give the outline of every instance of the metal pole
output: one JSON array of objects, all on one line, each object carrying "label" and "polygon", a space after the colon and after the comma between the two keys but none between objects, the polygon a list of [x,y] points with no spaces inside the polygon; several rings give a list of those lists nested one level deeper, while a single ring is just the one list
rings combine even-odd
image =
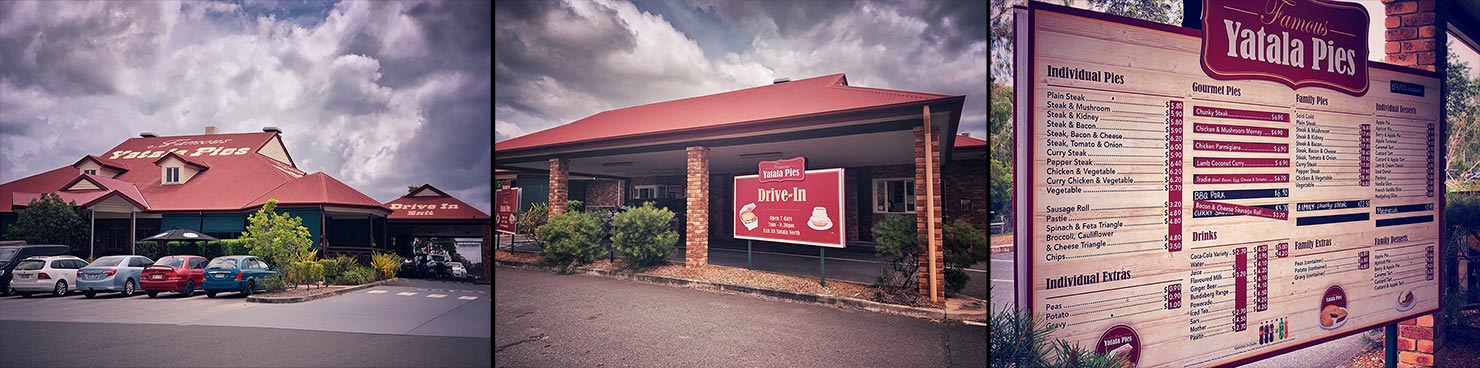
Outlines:
[{"label": "metal pole", "polygon": [[1384,340],[1385,350],[1385,361],[1384,366],[1387,368],[1397,368],[1398,354],[1397,344],[1398,336],[1398,323],[1386,325],[1385,328],[1385,336]]},{"label": "metal pole", "polygon": [[94,249],[95,247],[95,209],[89,208],[90,221],[89,236],[89,257],[90,259],[95,257]]},{"label": "metal pole", "polygon": [[820,253],[820,276],[821,286],[825,288],[826,287],[825,276],[825,251],[826,247],[819,247]]},{"label": "metal pole", "polygon": [[747,269],[753,269],[752,258],[752,240],[747,240]]}]

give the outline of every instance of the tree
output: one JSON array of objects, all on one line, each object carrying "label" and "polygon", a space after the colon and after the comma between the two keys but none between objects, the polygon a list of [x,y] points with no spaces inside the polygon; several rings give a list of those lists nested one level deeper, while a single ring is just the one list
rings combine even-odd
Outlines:
[{"label": "tree", "polygon": [[1097,11],[1160,23],[1180,26],[1182,18],[1180,1],[1170,0],[1088,0],[1091,7]]},{"label": "tree", "polygon": [[1448,46],[1450,51],[1447,56],[1448,68],[1446,72],[1446,79],[1449,91],[1445,101],[1445,107],[1447,115],[1446,127],[1448,134],[1446,159],[1449,164],[1447,169],[1454,169],[1462,173],[1474,169],[1480,160],[1480,77],[1470,77],[1473,68],[1468,63],[1458,60],[1455,45],[1451,41]]},{"label": "tree", "polygon": [[89,237],[89,226],[85,210],[77,206],[75,202],[63,202],[56,193],[44,193],[39,198],[31,200],[25,209],[19,210],[17,222],[8,229],[4,239],[23,240],[30,244],[45,244],[68,245],[72,247],[72,254],[79,255],[88,253],[87,244]]},{"label": "tree", "polygon": [[919,240],[918,228],[914,216],[890,215],[880,222],[874,224],[872,234],[878,244],[875,249],[876,259],[884,265],[883,271],[879,279],[879,290],[873,298],[877,301],[891,303],[903,303],[913,305],[917,302],[917,285],[916,274],[918,270]]},{"label": "tree", "polygon": [[312,243],[308,229],[302,225],[302,218],[276,212],[277,200],[271,199],[248,218],[248,225],[241,238],[245,240],[250,255],[256,256],[269,263],[278,267],[284,267],[291,262],[305,260],[311,256],[310,249]]}]

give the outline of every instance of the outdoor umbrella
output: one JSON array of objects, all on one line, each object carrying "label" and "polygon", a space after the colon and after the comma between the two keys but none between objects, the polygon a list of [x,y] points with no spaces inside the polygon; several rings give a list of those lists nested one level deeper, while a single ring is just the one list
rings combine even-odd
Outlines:
[{"label": "outdoor umbrella", "polygon": [[[144,239],[141,241],[154,241],[158,244],[165,244],[164,242],[180,240],[181,241],[209,241],[218,239],[202,233],[187,229],[177,227]],[[165,255],[169,255],[168,246],[163,246]]]}]

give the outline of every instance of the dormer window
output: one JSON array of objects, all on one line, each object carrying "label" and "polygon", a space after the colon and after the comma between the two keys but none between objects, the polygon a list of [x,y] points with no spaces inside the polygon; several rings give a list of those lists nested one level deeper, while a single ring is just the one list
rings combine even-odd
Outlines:
[{"label": "dormer window", "polygon": [[90,175],[97,175],[97,170],[95,169],[87,169],[82,171],[85,172],[83,173]]},{"label": "dormer window", "polygon": [[176,184],[180,183],[180,167],[166,167],[165,170],[165,175],[164,182],[168,184]]}]

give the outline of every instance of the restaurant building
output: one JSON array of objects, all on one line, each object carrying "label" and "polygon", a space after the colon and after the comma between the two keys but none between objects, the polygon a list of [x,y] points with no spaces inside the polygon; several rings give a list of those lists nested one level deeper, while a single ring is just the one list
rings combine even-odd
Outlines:
[{"label": "restaurant building", "polygon": [[74,202],[90,213],[91,256],[134,254],[136,240],[176,227],[198,231],[220,239],[237,239],[246,228],[247,218],[270,199],[277,199],[279,212],[303,218],[302,225],[309,230],[312,247],[325,256],[340,254],[365,257],[374,250],[394,250],[409,257],[412,238],[420,236],[483,237],[490,225],[490,216],[427,184],[392,202],[381,203],[325,173],[301,171],[288,151],[278,128],[268,127],[261,132],[218,134],[216,127],[207,127],[202,135],[160,136],[146,131],[99,155],[85,155],[72,164],[0,185],[0,234],[4,234],[18,219],[18,212],[43,193],[55,193],[64,201]]},{"label": "restaurant building", "polygon": [[[806,170],[844,168],[843,193],[846,239],[849,243],[873,241],[872,226],[891,214],[916,218],[922,246],[934,251],[920,254],[920,290],[923,295],[944,296],[943,280],[941,225],[963,219],[985,233],[988,225],[986,141],[957,133],[964,96],[850,86],[844,73],[790,81],[783,79],[764,86],[602,112],[567,124],[496,143],[495,148],[495,177],[498,187],[521,187],[520,210],[541,202],[550,203],[551,213],[562,212],[568,200],[580,200],[589,208],[635,205],[652,200],[683,218],[686,264],[696,266],[707,264],[709,239],[731,239],[736,205],[731,187],[736,176],[755,175],[759,162],[804,157]],[[926,211],[927,202],[934,205],[934,211]]]}]

